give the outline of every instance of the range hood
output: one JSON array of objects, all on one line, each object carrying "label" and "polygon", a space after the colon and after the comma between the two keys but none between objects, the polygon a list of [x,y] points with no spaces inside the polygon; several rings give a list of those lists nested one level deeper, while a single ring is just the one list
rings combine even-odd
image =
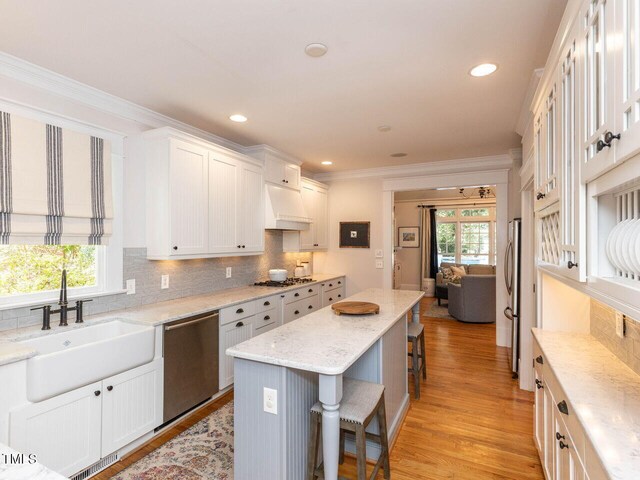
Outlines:
[{"label": "range hood", "polygon": [[312,221],[308,216],[303,204],[301,193],[287,188],[267,184],[265,191],[265,229],[293,230],[308,230]]}]

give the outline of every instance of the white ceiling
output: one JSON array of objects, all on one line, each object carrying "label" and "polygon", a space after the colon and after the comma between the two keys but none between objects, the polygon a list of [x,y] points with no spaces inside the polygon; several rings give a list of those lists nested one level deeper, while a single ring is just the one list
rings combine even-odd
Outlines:
[{"label": "white ceiling", "polygon": [[[543,66],[567,0],[185,0],[111,0],[105,3],[82,0],[0,0],[0,48],[8,53],[244,145],[266,143],[300,158],[308,171],[341,170],[498,154],[520,145],[514,129],[533,68]],[[500,64],[498,72],[490,77],[473,78],[466,73],[474,65],[488,61]],[[311,42],[324,42],[330,49],[325,57],[311,58],[304,54],[304,47]],[[231,113],[244,113],[250,121],[236,125],[227,119]],[[403,159],[389,158],[396,151],[410,154]],[[377,132],[378,125],[393,126],[389,133]],[[332,168],[319,165],[321,160],[333,160]]]}]

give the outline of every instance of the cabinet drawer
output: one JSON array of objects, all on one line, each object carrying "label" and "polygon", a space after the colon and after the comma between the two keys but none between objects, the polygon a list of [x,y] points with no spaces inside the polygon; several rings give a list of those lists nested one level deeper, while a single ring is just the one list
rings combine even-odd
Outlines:
[{"label": "cabinet drawer", "polygon": [[344,288],[344,277],[340,277],[340,278],[328,281],[324,283],[324,290],[327,291],[334,289],[341,288],[345,289]]},{"label": "cabinet drawer", "polygon": [[538,344],[534,338],[533,347],[533,367],[537,374],[538,378],[543,379],[544,361],[544,357],[540,348]]},{"label": "cabinet drawer", "polygon": [[276,308],[278,306],[280,299],[280,295],[273,295],[273,296],[262,298],[255,301],[256,314],[263,312]]},{"label": "cabinet drawer", "polygon": [[264,333],[264,328],[271,325],[276,326],[276,322],[278,321],[278,317],[276,309],[272,308],[273,309],[262,312],[256,314],[254,322],[254,327],[257,333]]},{"label": "cabinet drawer", "polygon": [[314,296],[295,301],[284,306],[284,315],[288,322],[289,321],[294,320],[314,311],[319,308],[319,297],[316,293]]},{"label": "cabinet drawer", "polygon": [[323,292],[323,303],[322,301],[323,306],[327,306],[344,299],[345,294],[344,291],[344,287],[338,287],[328,291]]},{"label": "cabinet drawer", "polygon": [[289,304],[293,302],[313,296],[318,294],[320,288],[319,284],[314,284],[298,289],[287,292],[283,294],[283,301],[285,305]]},{"label": "cabinet drawer", "polygon": [[232,322],[248,317],[255,314],[256,310],[256,303],[257,302],[253,301],[243,303],[224,308],[220,310],[220,325],[225,325]]}]

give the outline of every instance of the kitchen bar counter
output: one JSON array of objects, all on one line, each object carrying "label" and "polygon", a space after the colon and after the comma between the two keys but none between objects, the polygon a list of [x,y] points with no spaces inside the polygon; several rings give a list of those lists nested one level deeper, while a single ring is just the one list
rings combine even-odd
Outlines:
[{"label": "kitchen bar counter", "polygon": [[[327,281],[344,276],[343,274],[317,274],[312,276],[315,282],[312,282],[285,287],[249,286],[226,289],[208,294],[187,297],[126,309],[113,311],[102,314],[87,316],[83,324],[75,324],[71,318],[68,326],[62,328],[69,329],[81,328],[85,326],[115,320],[152,326],[156,326],[195,315],[208,312],[252,300]],[[61,332],[57,326],[57,317],[53,317],[52,322],[52,329],[48,331],[42,331],[40,325],[33,326],[0,332],[0,365],[11,363],[26,359],[36,355],[36,350],[16,343],[15,340],[21,340]]]},{"label": "kitchen bar counter", "polygon": [[[419,291],[368,289],[345,300],[374,302],[380,306],[380,314],[351,316],[335,314],[329,306],[230,348],[225,353],[234,357],[234,479],[239,480],[297,480],[304,478],[308,443],[310,407],[319,400],[323,405],[322,432],[324,479],[337,480],[339,443],[339,414],[343,376],[384,384],[388,433],[391,439],[397,434],[409,405],[407,371],[407,313],[412,310],[412,321],[420,322],[419,303],[424,293]],[[263,399],[265,387],[276,391],[275,414],[264,411]],[[368,442],[367,457],[374,460],[379,452],[378,444]],[[347,450],[353,452],[353,443],[347,438]]]},{"label": "kitchen bar counter", "polygon": [[570,333],[533,329],[533,333],[540,346],[549,366],[573,407],[586,435],[596,451],[609,475],[613,479],[637,479],[640,471],[640,376],[621,361],[595,338],[588,334]]}]

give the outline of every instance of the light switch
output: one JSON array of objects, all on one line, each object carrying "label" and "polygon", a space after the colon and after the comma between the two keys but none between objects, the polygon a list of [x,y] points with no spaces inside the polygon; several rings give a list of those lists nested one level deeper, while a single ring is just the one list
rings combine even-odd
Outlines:
[{"label": "light switch", "polygon": [[384,267],[383,260],[376,260],[375,265],[377,270],[378,269],[383,269]]},{"label": "light switch", "polygon": [[277,390],[265,387],[264,386],[263,401],[263,408],[264,412],[273,414],[277,416]]},{"label": "light switch", "polygon": [[168,289],[169,287],[169,275],[162,275],[161,278],[161,289]]},{"label": "light switch", "polygon": [[381,249],[376,249],[375,252],[375,257],[378,258],[383,258],[383,250]]},{"label": "light switch", "polygon": [[126,282],[126,294],[128,295],[135,294],[136,292],[136,283],[135,279],[128,279]]},{"label": "light switch", "polygon": [[226,277],[227,279],[232,277],[232,267],[226,267]]}]

